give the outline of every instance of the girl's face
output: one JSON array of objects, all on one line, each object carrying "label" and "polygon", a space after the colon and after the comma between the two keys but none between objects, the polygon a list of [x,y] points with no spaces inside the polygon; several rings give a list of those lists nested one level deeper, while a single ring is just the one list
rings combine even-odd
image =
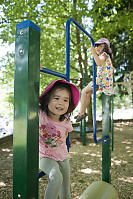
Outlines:
[{"label": "girl's face", "polygon": [[103,44],[98,45],[95,49],[96,49],[96,52],[99,56],[101,54],[103,50],[105,45]]},{"label": "girl's face", "polygon": [[48,105],[48,107],[49,113],[48,113],[51,119],[53,119],[55,121],[59,121],[60,116],[64,114],[68,111],[70,98],[70,95],[68,90],[64,88],[60,88],[58,89],[57,89],[51,93],[50,99]]}]

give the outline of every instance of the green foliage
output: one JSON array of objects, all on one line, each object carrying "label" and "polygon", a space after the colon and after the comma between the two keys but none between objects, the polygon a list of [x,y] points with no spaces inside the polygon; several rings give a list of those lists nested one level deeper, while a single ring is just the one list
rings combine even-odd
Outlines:
[{"label": "green foliage", "polygon": [[[132,27],[133,21],[133,4],[131,0],[117,0],[113,1],[109,0],[110,1],[102,0],[93,0],[93,6],[91,12],[92,20],[94,24],[92,31],[93,36],[96,40],[100,38],[101,37],[107,37],[111,43],[111,47],[113,52],[114,57],[113,61],[113,65],[116,70],[114,75],[116,76],[115,81],[117,78],[117,81],[122,82],[124,81],[125,75],[126,73],[130,73],[133,69],[133,47],[132,49],[133,43],[133,25]],[[129,93],[128,92],[124,92],[121,86],[119,86],[119,90],[120,96],[124,96]]]},{"label": "green foliage", "polygon": [[[82,18],[88,16],[89,12],[87,8],[88,4],[85,0],[80,2],[66,1],[58,0],[50,1],[48,0],[44,2],[36,1],[26,1],[21,2],[20,0],[12,1],[3,1],[2,8],[2,13],[3,13],[1,21],[1,37],[3,40],[3,42],[9,42],[9,44],[15,41],[15,28],[16,24],[27,19],[31,20],[38,25],[41,29],[41,62],[42,66],[58,72],[65,73],[65,27],[67,19],[74,16],[78,20],[82,21]],[[71,78],[79,78],[80,68],[78,63],[79,59],[77,59],[78,55],[77,50],[77,39],[74,35],[76,34],[76,28],[73,26],[71,26],[71,30],[73,33],[71,41],[71,70],[70,69],[71,74]],[[41,75],[41,87],[44,87],[44,79],[43,81],[44,75]],[[83,40],[81,37],[82,41],[79,47],[83,46]],[[7,81],[10,81],[8,77],[7,76]],[[81,62],[84,64],[82,58]],[[83,54],[83,50],[81,53]],[[5,68],[7,69],[7,65]],[[51,80],[52,76],[49,80]],[[85,46],[85,41],[84,44]],[[46,83],[46,78],[45,81]]]},{"label": "green foliage", "polygon": [[[28,19],[32,20],[36,24],[41,28],[41,48],[40,61],[42,66],[65,74],[65,41],[65,29],[67,18],[75,18],[88,32],[88,28],[95,41],[101,37],[107,37],[110,41],[114,56],[113,65],[118,70],[116,74],[122,70],[127,71],[133,70],[133,30],[132,23],[133,25],[133,6],[131,0],[114,0],[116,1],[96,0],[89,1],[83,0],[48,0],[42,1],[38,0],[32,1],[34,0],[2,0],[0,6],[1,15],[0,24],[0,33],[3,43],[7,43],[12,44],[15,40],[15,36],[16,24]],[[90,55],[89,48],[91,44],[88,38],[71,23],[70,54],[70,72],[71,78],[75,78],[78,79],[83,76],[83,71],[85,71],[87,75],[87,82],[91,80],[92,76],[92,64],[91,62],[92,58]],[[13,59],[15,54],[7,54],[6,61],[1,60],[1,73],[0,80],[2,84],[8,84],[13,87],[14,67]],[[40,92],[42,92],[45,86],[55,77],[45,74],[41,74],[41,81]],[[88,23],[91,16],[92,24]]]},{"label": "green foliage", "polygon": [[102,0],[94,0],[93,3],[93,7],[91,11],[92,21],[93,19],[94,24],[92,32],[95,38],[97,39],[101,37],[106,37],[110,40],[112,45],[111,45],[114,55],[114,67],[118,70],[116,71],[121,71],[121,67],[124,67],[125,72],[126,71],[132,71],[133,69],[133,60],[132,56],[133,52],[133,48],[131,47],[133,44],[133,26],[132,28],[133,20],[133,5],[131,1],[127,0],[117,0],[113,1],[109,0],[110,1]]},{"label": "green foliage", "polygon": [[9,84],[11,86],[13,85],[14,77],[14,61],[13,63],[14,59],[14,53],[9,53],[7,52],[6,56],[5,56],[0,60],[1,64],[1,74],[0,83],[5,84]]}]

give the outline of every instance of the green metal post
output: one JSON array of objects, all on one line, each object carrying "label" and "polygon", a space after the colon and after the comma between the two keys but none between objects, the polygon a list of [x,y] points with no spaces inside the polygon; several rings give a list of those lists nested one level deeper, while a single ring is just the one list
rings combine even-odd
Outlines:
[{"label": "green metal post", "polygon": [[[86,118],[82,120],[82,143],[84,147],[86,144]],[[86,85],[86,73],[84,73],[83,76],[82,88],[84,88]]]},{"label": "green metal post", "polygon": [[110,183],[111,181],[110,171],[111,163],[111,155],[110,144],[111,140],[110,136],[111,132],[111,124],[110,113],[111,105],[110,107],[111,101],[111,96],[110,96],[103,94],[102,95],[102,107],[103,111],[102,116],[102,136],[109,136],[108,140],[107,141],[103,141],[102,144],[102,180],[107,182]]},{"label": "green metal post", "polygon": [[24,199],[38,199],[38,150],[39,142],[38,137],[39,121],[38,117],[39,93],[40,69],[40,28],[33,23],[29,20],[16,25],[16,29],[15,52],[15,69],[14,92],[14,122],[13,145],[13,149],[14,153],[13,160],[13,198],[15,199],[19,198]]},{"label": "green metal post", "polygon": [[114,95],[112,95],[111,98],[111,126],[112,140],[112,152],[114,149],[114,124],[113,119],[114,105]]},{"label": "green metal post", "polygon": [[86,121],[87,120],[83,119],[82,124],[82,142],[83,146],[86,146]]},{"label": "green metal post", "polygon": [[[81,119],[80,126],[80,137],[82,137],[82,130],[83,126],[82,128],[83,124]],[[81,89],[80,93],[80,97],[81,99],[82,88]],[[82,82],[81,83],[82,85]]]}]

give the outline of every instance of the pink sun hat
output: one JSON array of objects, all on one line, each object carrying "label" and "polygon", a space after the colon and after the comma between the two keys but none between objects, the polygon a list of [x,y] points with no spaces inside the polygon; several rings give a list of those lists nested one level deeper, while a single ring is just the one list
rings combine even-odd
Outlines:
[{"label": "pink sun hat", "polygon": [[78,88],[73,84],[65,80],[61,79],[57,80],[54,80],[48,84],[48,85],[45,89],[43,93],[41,95],[39,99],[40,103],[41,103],[43,96],[47,94],[48,90],[49,92],[57,82],[64,83],[70,86],[72,94],[72,98],[74,106],[74,110],[76,108],[79,102],[80,98],[80,93]]},{"label": "pink sun hat", "polygon": [[105,43],[107,46],[110,53],[112,53],[112,51],[110,47],[110,43],[108,39],[106,38],[101,38],[94,43],[96,44],[101,44]]}]

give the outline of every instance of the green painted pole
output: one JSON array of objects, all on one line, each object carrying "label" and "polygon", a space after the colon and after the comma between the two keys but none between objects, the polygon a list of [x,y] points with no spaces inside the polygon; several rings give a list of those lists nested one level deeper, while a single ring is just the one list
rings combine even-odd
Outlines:
[{"label": "green painted pole", "polygon": [[[85,117],[82,121],[82,142],[83,146],[86,146],[86,119]],[[86,73],[84,73],[83,76],[82,88],[85,88],[86,84]]]},{"label": "green painted pole", "polygon": [[110,116],[111,110],[111,96],[110,96],[103,94],[102,95],[102,110],[103,108],[102,113],[102,136],[109,136],[109,137],[107,141],[106,140],[102,142],[102,180],[109,183],[111,182],[110,168],[111,166],[111,152],[110,147],[111,137],[110,139],[111,135],[110,136],[111,132],[111,120]]},{"label": "green painted pole", "polygon": [[[82,137],[82,130],[83,126],[82,128],[83,124],[81,119],[80,126],[80,137]],[[80,93],[80,97],[81,99],[82,88],[81,89]],[[83,86],[82,80],[81,82],[81,86]]]},{"label": "green painted pole", "polygon": [[83,119],[82,124],[82,142],[83,146],[86,146],[86,121],[87,120]]},{"label": "green painted pole", "polygon": [[114,95],[112,95],[111,98],[111,126],[112,140],[112,152],[114,149],[114,124],[113,119],[114,105]]},{"label": "green painted pole", "polygon": [[38,117],[39,93],[40,67],[40,28],[33,23],[29,20],[16,25],[15,55],[15,66],[14,89],[14,122],[13,145],[13,198],[16,199],[20,198],[23,199],[38,199],[38,150],[39,142],[38,137],[39,121]]}]

